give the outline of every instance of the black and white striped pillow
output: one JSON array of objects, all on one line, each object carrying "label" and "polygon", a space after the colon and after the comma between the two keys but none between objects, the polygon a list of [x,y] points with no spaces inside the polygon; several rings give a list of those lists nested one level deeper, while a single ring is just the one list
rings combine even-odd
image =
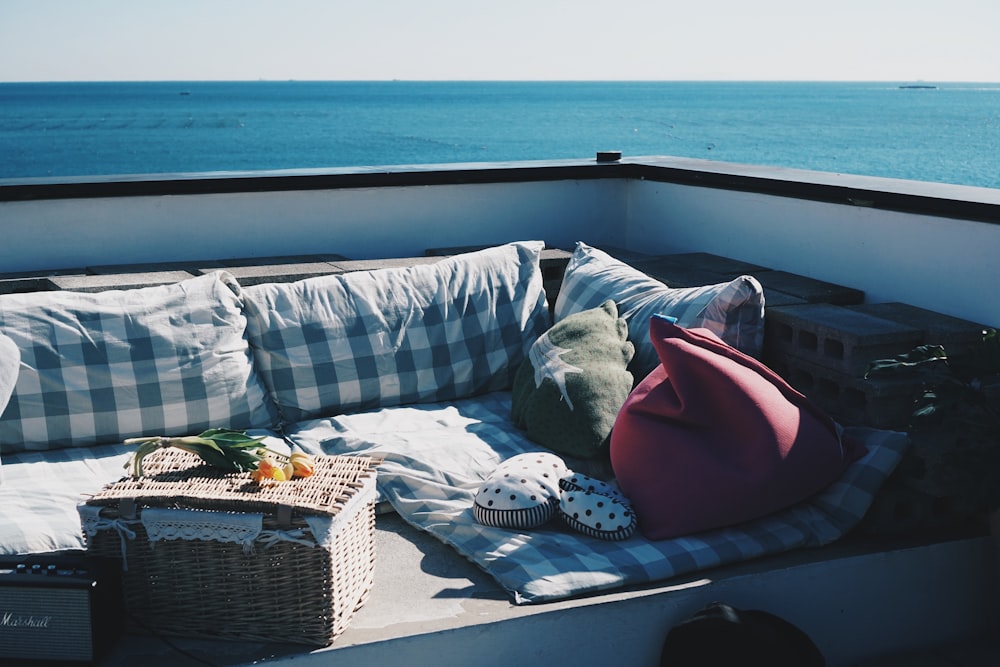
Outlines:
[{"label": "black and white striped pillow", "polygon": [[517,455],[503,462],[482,484],[476,495],[473,510],[476,521],[488,526],[524,530],[534,528],[548,522],[558,511],[560,495],[559,481],[570,472],[561,458],[553,454],[541,452]]}]

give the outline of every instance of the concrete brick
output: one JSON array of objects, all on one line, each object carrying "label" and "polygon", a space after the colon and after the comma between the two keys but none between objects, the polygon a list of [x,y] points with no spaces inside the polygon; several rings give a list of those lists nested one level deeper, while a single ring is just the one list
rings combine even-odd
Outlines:
[{"label": "concrete brick", "polygon": [[842,423],[864,425],[879,428],[905,430],[912,414],[914,401],[921,389],[919,381],[912,378],[876,378],[868,379],[844,374],[799,358],[784,357],[769,363],[770,367],[781,376],[793,387],[808,397],[818,406]]},{"label": "concrete brick", "polygon": [[425,256],[440,257],[450,256],[483,250],[494,246],[490,244],[483,245],[477,245],[457,246],[430,248],[425,249]]},{"label": "concrete brick", "polygon": [[58,289],[48,277],[35,277],[33,278],[16,278],[6,279],[0,278],[0,294],[4,294],[25,293],[43,291],[49,291]]},{"label": "concrete brick", "polygon": [[175,283],[193,277],[185,271],[157,271],[155,272],[142,272],[101,275],[88,275],[54,276],[48,279],[54,285],[56,289],[81,292],[97,292],[115,289],[131,289]]},{"label": "concrete brick", "polygon": [[394,258],[339,261],[330,263],[341,272],[345,273],[349,272],[366,271],[390,268],[402,268],[420,265],[433,264],[440,261],[445,258],[441,256],[426,256],[422,257]]},{"label": "concrete brick", "polygon": [[864,293],[856,289],[783,271],[767,271],[755,276],[765,289],[781,292],[803,300],[809,303],[825,303],[841,305],[850,305],[863,303]]},{"label": "concrete brick", "polygon": [[596,247],[611,256],[623,262],[634,265],[635,262],[650,260],[662,256],[624,249],[615,246],[603,245],[593,245]]},{"label": "concrete brick", "polygon": [[802,305],[808,302],[798,297],[778,291],[764,288],[765,311],[769,313],[771,308],[778,308],[793,305]]},{"label": "concrete brick", "polygon": [[938,538],[966,534],[971,530],[981,531],[982,511],[961,499],[930,492],[907,477],[894,474],[879,491],[872,505],[858,528],[860,533],[882,537],[927,535]]},{"label": "concrete brick", "polygon": [[685,265],[709,271],[726,276],[731,279],[743,275],[755,275],[760,272],[771,270],[767,267],[736,259],[705,252],[682,253],[672,254],[663,257],[678,265]]},{"label": "concrete brick", "polygon": [[651,258],[639,259],[631,261],[631,265],[670,287],[677,288],[685,288],[716,284],[730,281],[735,277],[705,268],[674,260],[672,255]]},{"label": "concrete brick", "polygon": [[897,355],[910,350],[922,340],[923,333],[918,329],[831,304],[810,303],[768,309],[765,319],[764,359],[767,364],[784,357],[799,358],[853,377],[863,376],[872,361]]},{"label": "concrete brick", "polygon": [[[259,265],[226,267],[225,270],[234,276],[241,285],[248,286],[266,283],[277,283],[294,282],[303,279],[344,272],[333,263],[321,262],[305,262],[307,263],[272,264]],[[209,273],[214,270],[207,270],[204,272]]]},{"label": "concrete brick", "polygon": [[943,345],[949,354],[967,351],[980,342],[986,327],[980,324],[899,302],[889,302],[874,304],[863,304],[849,307],[850,309],[921,330],[924,334],[920,344],[928,344]]},{"label": "concrete brick", "polygon": [[87,266],[86,273],[97,275],[107,275],[129,273],[151,273],[167,271],[182,271],[194,276],[224,268],[223,264],[216,260],[196,260],[194,261],[160,262]]},{"label": "concrete brick", "polygon": [[302,264],[335,262],[349,259],[342,255],[330,253],[321,253],[317,254],[268,256],[237,258],[219,260],[219,264],[225,267],[235,267]]}]

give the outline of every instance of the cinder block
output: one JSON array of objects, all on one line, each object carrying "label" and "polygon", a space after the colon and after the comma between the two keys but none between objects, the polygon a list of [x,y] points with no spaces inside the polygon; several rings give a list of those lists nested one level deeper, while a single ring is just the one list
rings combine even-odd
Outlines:
[{"label": "cinder block", "polygon": [[97,292],[115,289],[133,289],[158,285],[173,284],[192,277],[190,273],[183,271],[157,271],[155,272],[143,272],[96,275],[55,276],[48,278],[56,289],[81,292]]},{"label": "cinder block", "polygon": [[442,260],[444,256],[423,256],[419,257],[367,259],[361,260],[336,261],[331,263],[339,272],[344,273],[392,268],[401,268],[436,263]]},{"label": "cinder block", "polygon": [[[333,263],[321,262],[307,262],[303,263],[277,264],[226,267],[224,270],[232,274],[241,285],[248,286],[266,283],[286,283],[324,275],[334,274],[344,272]],[[203,271],[210,274],[215,269]]]},{"label": "cinder block", "polygon": [[637,262],[649,260],[662,256],[625,249],[614,246],[600,245],[594,245],[594,246],[611,256],[623,262],[634,265]]},{"label": "cinder block", "polygon": [[540,263],[543,268],[548,267],[563,269],[565,268],[572,255],[572,252],[558,248],[544,248],[540,254]]},{"label": "cinder block", "polygon": [[957,536],[972,530],[982,531],[982,512],[967,501],[957,498],[930,492],[905,475],[899,475],[897,471],[878,492],[872,505],[858,528],[860,533],[883,537],[894,537],[902,535]]},{"label": "cinder block", "polygon": [[764,288],[765,311],[769,313],[771,308],[779,308],[792,305],[801,305],[808,302],[798,297],[778,291]]},{"label": "cinder block", "polygon": [[852,310],[902,324],[923,331],[923,337],[919,344],[943,345],[949,354],[961,353],[970,349],[981,341],[986,326],[969,321],[899,302],[873,304],[863,304],[848,307]]},{"label": "cinder block", "polygon": [[770,270],[761,266],[710,253],[695,252],[653,256],[646,256],[633,259],[630,263],[644,272],[671,287],[682,288],[716,284],[729,281],[741,275],[755,275]]},{"label": "cinder block", "polygon": [[481,245],[477,245],[457,246],[430,248],[425,249],[425,256],[441,257],[449,256],[482,250],[494,246],[491,244],[485,244]]},{"label": "cinder block", "polygon": [[157,262],[87,266],[87,273],[98,275],[106,275],[130,273],[151,273],[169,271],[182,271],[194,275],[199,275],[224,268],[223,264],[217,260],[196,260],[194,261]]},{"label": "cinder block", "polygon": [[35,271],[5,272],[0,274],[0,294],[28,293],[42,291],[53,291],[61,289],[52,282],[51,278],[57,276],[76,276],[87,275],[88,271],[83,268],[73,268],[71,269],[55,269]]},{"label": "cinder block", "polygon": [[235,267],[302,264],[317,263],[326,263],[349,259],[342,255],[331,253],[319,253],[317,254],[267,256],[255,257],[235,258],[219,260],[219,264],[225,267]]},{"label": "cinder block", "polygon": [[743,275],[755,275],[760,272],[771,270],[767,267],[736,259],[705,252],[691,252],[671,254],[664,257],[679,265],[685,265],[702,269],[733,278]]},{"label": "cinder block", "polygon": [[781,292],[803,300],[808,303],[826,303],[840,305],[862,304],[864,297],[864,293],[856,289],[804,276],[783,271],[767,271],[755,276],[765,289]]},{"label": "cinder block", "polygon": [[784,357],[769,366],[792,386],[841,423],[863,425],[879,428],[906,430],[913,408],[913,403],[920,390],[920,382],[912,378],[869,378],[850,376],[798,358]]},{"label": "cinder block", "polygon": [[631,265],[654,278],[673,288],[685,288],[716,284],[730,281],[735,277],[706,268],[675,261],[671,255],[658,257],[634,260]]},{"label": "cinder block", "polygon": [[872,361],[893,356],[909,351],[922,340],[923,333],[918,329],[853,310],[829,304],[810,303],[768,309],[765,319],[764,360],[769,364],[785,357],[798,358],[853,377],[863,376]]},{"label": "cinder block", "polygon": [[48,277],[36,277],[34,278],[20,278],[6,279],[0,278],[0,294],[26,293],[44,291],[50,291],[58,289]]}]

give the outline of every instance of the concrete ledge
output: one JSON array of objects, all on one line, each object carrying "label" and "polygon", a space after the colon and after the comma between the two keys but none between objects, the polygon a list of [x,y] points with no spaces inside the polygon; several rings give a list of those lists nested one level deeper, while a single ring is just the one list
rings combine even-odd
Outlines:
[{"label": "concrete ledge", "polygon": [[375,582],[369,599],[331,647],[315,650],[292,645],[171,639],[127,635],[100,666],[172,667],[186,663],[177,648],[215,665],[247,665],[265,658],[273,665],[406,665],[414,667],[541,665],[655,665],[667,630],[714,600],[773,612],[802,628],[819,646],[831,667],[854,664],[872,656],[946,643],[982,634],[994,627],[998,617],[997,561],[989,537],[967,537],[941,542],[885,542],[851,539],[817,550],[802,550],[680,577],[662,584],[540,605],[514,606],[493,580],[438,541],[409,526],[393,513],[377,517]]},{"label": "concrete ledge", "polygon": [[60,276],[54,276],[48,279],[59,290],[82,292],[98,292],[117,289],[132,289],[160,285],[173,284],[192,277],[190,273],[183,271],[151,271],[139,273],[125,273]]}]

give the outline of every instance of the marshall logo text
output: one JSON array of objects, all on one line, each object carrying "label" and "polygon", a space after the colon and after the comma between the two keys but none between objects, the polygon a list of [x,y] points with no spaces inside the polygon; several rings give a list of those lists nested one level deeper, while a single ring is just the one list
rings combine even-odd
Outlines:
[{"label": "marshall logo text", "polygon": [[0,612],[0,627],[25,628],[38,628],[43,629],[50,627],[51,617],[49,616],[24,615],[8,611]]}]

